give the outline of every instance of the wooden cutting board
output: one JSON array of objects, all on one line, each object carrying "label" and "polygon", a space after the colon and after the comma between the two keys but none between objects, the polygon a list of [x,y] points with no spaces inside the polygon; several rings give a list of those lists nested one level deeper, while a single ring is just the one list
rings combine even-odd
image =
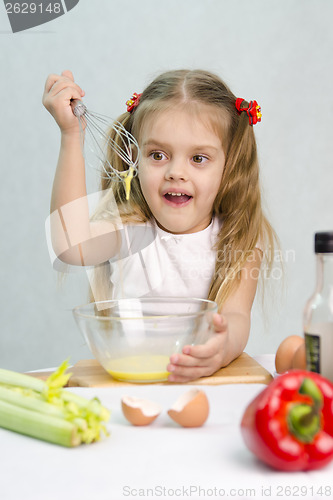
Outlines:
[{"label": "wooden cutting board", "polygon": [[[226,367],[221,369],[211,376],[198,379],[187,384],[188,385],[214,385],[240,383],[255,383],[268,384],[272,379],[271,374],[251,357],[247,353],[243,353]],[[68,387],[112,387],[130,385],[139,385],[126,382],[118,381],[112,378],[103,368],[97,360],[93,359],[81,360],[68,370],[72,373],[68,383]],[[45,379],[50,373],[30,373],[30,375]],[[154,383],[154,385],[169,385],[172,383],[164,382]]]}]

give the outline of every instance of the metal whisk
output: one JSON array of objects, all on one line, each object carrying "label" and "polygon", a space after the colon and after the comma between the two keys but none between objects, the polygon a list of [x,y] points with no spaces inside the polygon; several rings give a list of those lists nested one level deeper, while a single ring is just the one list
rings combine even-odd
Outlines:
[{"label": "metal whisk", "polygon": [[[126,199],[129,200],[132,179],[137,175],[140,156],[139,146],[132,134],[128,132],[122,124],[107,117],[97,113],[89,111],[84,103],[79,100],[72,100],[71,105],[73,113],[78,119],[81,133],[83,151],[84,139],[84,132],[87,131],[90,137],[90,149],[102,165],[104,175],[114,181],[123,182],[125,187]],[[112,166],[108,159],[105,151],[109,146],[129,168],[123,171],[119,171]],[[112,128],[120,140],[118,144],[113,138],[106,134],[106,130],[112,122]],[[100,142],[104,143],[104,149]],[[135,150],[135,159],[133,154]]]}]

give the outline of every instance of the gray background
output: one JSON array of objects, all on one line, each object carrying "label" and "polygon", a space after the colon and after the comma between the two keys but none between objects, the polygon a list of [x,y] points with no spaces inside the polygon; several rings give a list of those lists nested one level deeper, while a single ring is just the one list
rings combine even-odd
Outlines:
[{"label": "gray background", "polygon": [[[0,367],[23,370],[55,366],[70,355],[71,362],[91,356],[73,320],[71,308],[87,300],[87,280],[84,272],[67,276],[62,284],[50,264],[44,231],[59,145],[59,133],[56,125],[41,104],[44,83],[49,73],[70,69],[86,92],[85,100],[91,109],[116,118],[125,108],[125,102],[134,91],[139,92],[156,75],[164,70],[178,68],[202,68],[217,72],[231,87],[238,96],[256,100],[262,105],[263,121],[256,128],[261,165],[265,204],[270,218],[280,237],[285,268],[284,283],[273,279],[265,291],[266,303],[263,311],[258,299],[254,307],[251,337],[246,350],[249,354],[272,353],[284,337],[291,334],[302,334],[302,315],[304,304],[314,289],[315,263],[313,252],[313,233],[318,230],[333,229],[333,187],[332,95],[333,3],[323,0],[190,0],[123,0],[82,0],[72,11],[48,24],[12,35],[4,7],[0,4],[1,192],[1,266]],[[89,192],[96,189],[95,174],[89,172]]]}]

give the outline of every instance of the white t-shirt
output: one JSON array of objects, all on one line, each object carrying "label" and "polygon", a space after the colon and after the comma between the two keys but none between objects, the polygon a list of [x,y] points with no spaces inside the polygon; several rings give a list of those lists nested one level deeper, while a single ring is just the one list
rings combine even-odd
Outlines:
[{"label": "white t-shirt", "polygon": [[207,228],[201,231],[189,234],[175,235],[162,230],[155,224],[150,222],[140,225],[124,227],[121,249],[118,255],[110,260],[111,274],[110,278],[113,286],[113,299],[149,296],[167,296],[207,298],[210,284],[215,270],[216,251],[212,250],[222,223],[215,217]]}]

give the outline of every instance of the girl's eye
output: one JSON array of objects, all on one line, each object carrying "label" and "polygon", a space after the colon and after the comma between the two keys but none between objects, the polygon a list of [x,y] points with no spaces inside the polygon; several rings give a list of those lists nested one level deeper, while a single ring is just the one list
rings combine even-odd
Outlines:
[{"label": "girl's eye", "polygon": [[207,160],[207,158],[201,155],[196,155],[192,157],[193,161],[193,162],[199,164],[204,163],[205,160]]},{"label": "girl's eye", "polygon": [[159,152],[152,152],[150,155],[152,159],[156,161],[160,161],[164,159],[165,159],[165,155],[163,153]]}]

